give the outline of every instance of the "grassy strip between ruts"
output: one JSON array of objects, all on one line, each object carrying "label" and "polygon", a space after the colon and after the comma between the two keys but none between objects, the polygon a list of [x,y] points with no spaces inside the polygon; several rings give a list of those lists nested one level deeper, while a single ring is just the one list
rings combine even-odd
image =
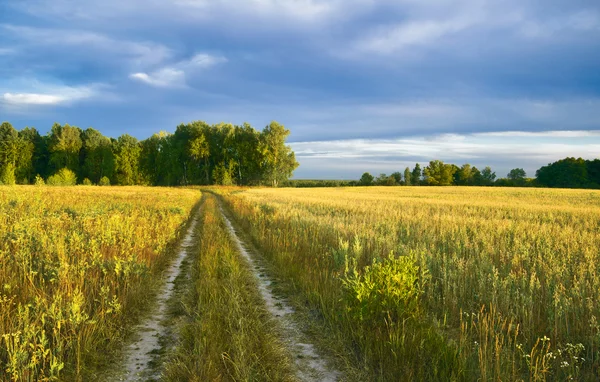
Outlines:
[{"label": "grassy strip between ruts", "polygon": [[295,381],[292,363],[285,347],[281,341],[274,322],[270,317],[259,294],[253,275],[232,242],[214,196],[206,195],[202,217],[198,226],[199,244],[199,255],[192,267],[192,285],[185,303],[188,322],[181,329],[179,346],[165,367],[164,381],[249,381],[253,380],[268,381]]}]

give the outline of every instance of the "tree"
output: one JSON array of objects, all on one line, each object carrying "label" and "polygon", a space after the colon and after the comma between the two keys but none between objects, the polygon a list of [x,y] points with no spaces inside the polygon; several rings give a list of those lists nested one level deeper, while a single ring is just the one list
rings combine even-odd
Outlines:
[{"label": "tree", "polygon": [[588,164],[581,158],[576,159],[571,157],[569,157],[544,166],[537,170],[536,175],[536,182],[540,185],[547,187],[580,188],[589,186],[592,183],[588,177]]},{"label": "tree", "polygon": [[421,179],[422,174],[420,164],[418,163],[417,162],[411,174],[411,184],[417,186],[415,185],[420,185]]},{"label": "tree", "polygon": [[395,172],[391,174],[391,178],[393,178],[394,184],[399,185],[402,183],[402,174],[399,172]]},{"label": "tree", "polygon": [[456,170],[455,166],[446,164],[439,160],[434,160],[429,162],[429,166],[426,167],[424,171],[425,182],[429,185],[438,186],[448,186],[452,184],[453,180],[453,175]]},{"label": "tree", "polygon": [[496,175],[489,166],[487,166],[482,170],[481,174],[483,182],[483,185],[492,185],[496,179]]},{"label": "tree", "polygon": [[454,183],[457,185],[472,185],[473,183],[473,178],[474,174],[473,167],[472,168],[470,164],[465,164],[455,172],[455,179]]},{"label": "tree", "polygon": [[273,121],[260,134],[259,150],[262,155],[262,171],[264,180],[275,187],[282,181],[286,180],[291,176],[293,172],[299,165],[295,158],[295,155],[290,146],[285,145],[285,141],[290,132],[277,122]]},{"label": "tree", "polygon": [[18,133],[9,122],[5,122],[0,125],[0,177],[3,184],[11,185],[16,183],[16,176],[15,174],[17,166],[21,153],[22,142],[18,135]]},{"label": "tree", "polygon": [[359,181],[359,185],[364,186],[370,186],[373,184],[374,178],[370,173],[366,172],[364,173],[363,173]]},{"label": "tree", "polygon": [[17,178],[26,178],[29,183],[34,183],[37,174],[47,175],[47,170],[49,158],[47,143],[47,138],[41,136],[35,128],[26,127],[17,133],[23,142],[23,153],[20,166],[18,166],[17,173]]},{"label": "tree", "polygon": [[130,185],[139,184],[140,178],[139,163],[141,151],[141,147],[137,139],[127,134],[121,136],[113,143],[115,156],[115,172],[118,185]]},{"label": "tree", "polygon": [[79,168],[79,155],[83,144],[81,138],[81,130],[77,127],[66,124],[62,126],[56,123],[52,127],[49,136],[49,141],[50,163],[54,169],[68,168],[74,172],[77,172]]},{"label": "tree", "polygon": [[517,185],[524,185],[525,183],[526,173],[524,169],[520,168],[516,168],[511,170],[510,171],[507,175],[507,177],[511,182],[512,184]]},{"label": "tree", "polygon": [[387,176],[386,174],[382,173],[375,179],[375,184],[382,186],[392,186],[396,184],[395,178],[392,176]]},{"label": "tree", "polygon": [[409,167],[406,167],[404,171],[404,182],[407,186],[411,185],[411,172]]},{"label": "tree", "polygon": [[103,176],[112,177],[114,170],[114,156],[112,150],[111,140],[103,135],[98,131],[92,128],[87,128],[82,134],[83,147],[81,151],[83,156],[82,177],[89,178],[93,183],[98,183]]}]

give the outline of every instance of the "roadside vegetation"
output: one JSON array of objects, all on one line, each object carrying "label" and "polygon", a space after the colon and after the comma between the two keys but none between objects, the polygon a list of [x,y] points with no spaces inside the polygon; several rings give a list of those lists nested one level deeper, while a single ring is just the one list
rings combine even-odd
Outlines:
[{"label": "roadside vegetation", "polygon": [[308,306],[335,332],[328,334],[345,339],[349,357],[363,365],[373,380],[598,380],[600,364],[600,278],[600,194],[596,191],[487,188],[406,188],[356,188],[311,190],[293,189],[256,189],[223,191],[223,200],[281,277],[290,281]]},{"label": "roadside vegetation", "polygon": [[252,272],[232,241],[215,197],[206,193],[198,229],[199,244],[192,270],[191,288],[184,300],[186,322],[181,329],[179,346],[165,367],[164,380],[170,381],[295,381],[291,359],[279,336],[279,330],[265,307]]},{"label": "roadside vegetation", "polygon": [[200,194],[197,190],[129,187],[113,188],[85,187],[24,187],[0,189],[0,381],[14,381],[91,380],[97,369],[107,366],[112,354],[118,351],[128,330],[152,294],[154,278],[164,266]]}]

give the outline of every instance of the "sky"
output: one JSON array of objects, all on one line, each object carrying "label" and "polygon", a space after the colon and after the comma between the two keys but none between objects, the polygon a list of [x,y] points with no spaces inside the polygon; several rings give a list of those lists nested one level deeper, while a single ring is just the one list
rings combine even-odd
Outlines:
[{"label": "sky", "polygon": [[500,178],[513,168],[524,168],[531,177],[540,166],[571,155],[588,159],[600,157],[600,2],[593,0],[201,0],[0,0],[0,120],[10,121],[17,130],[32,125],[45,134],[55,122],[94,128],[113,138],[125,133],[144,139],[161,130],[173,131],[179,123],[199,120],[240,124],[247,121],[259,130],[275,119],[292,131],[288,140],[300,164],[295,179],[358,179],[363,172],[389,173],[436,159],[460,165],[466,162],[481,168],[490,165]]}]

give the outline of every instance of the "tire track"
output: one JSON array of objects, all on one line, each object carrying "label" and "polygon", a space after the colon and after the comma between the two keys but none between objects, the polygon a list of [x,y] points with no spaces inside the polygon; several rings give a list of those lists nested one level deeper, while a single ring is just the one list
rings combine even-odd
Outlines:
[{"label": "tire track", "polygon": [[313,381],[334,382],[339,380],[342,376],[339,371],[331,367],[324,357],[317,351],[315,347],[307,337],[299,328],[293,317],[294,310],[285,300],[275,296],[271,288],[272,282],[260,257],[250,253],[237,234],[231,222],[219,204],[220,211],[223,216],[230,233],[239,251],[247,261],[258,282],[258,287],[267,309],[284,330],[286,336],[282,339],[287,346],[293,357],[297,368],[297,377],[302,381]]},{"label": "tire track", "polygon": [[126,358],[124,365],[125,375],[118,380],[130,382],[137,382],[158,379],[160,371],[154,364],[158,357],[159,350],[161,349],[160,340],[169,331],[164,323],[167,317],[167,304],[173,293],[175,285],[174,281],[182,271],[181,266],[184,260],[188,255],[188,251],[193,243],[193,236],[201,211],[197,210],[182,242],[176,257],[166,270],[164,274],[164,284],[159,291],[155,305],[149,317],[143,320],[135,329],[135,339],[125,350]]}]

